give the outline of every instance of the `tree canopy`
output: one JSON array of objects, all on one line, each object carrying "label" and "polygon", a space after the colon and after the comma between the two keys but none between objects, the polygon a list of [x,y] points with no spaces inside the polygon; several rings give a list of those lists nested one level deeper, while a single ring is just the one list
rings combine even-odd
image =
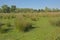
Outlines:
[{"label": "tree canopy", "polygon": [[17,8],[16,5],[12,5],[10,6],[6,5],[2,5],[0,8],[0,13],[12,13],[10,12],[19,13],[20,12],[21,13],[34,12],[59,12],[60,10],[60,9],[56,8],[51,8],[53,9],[46,7],[44,8],[46,9],[40,9],[36,10],[38,9],[28,8]]}]

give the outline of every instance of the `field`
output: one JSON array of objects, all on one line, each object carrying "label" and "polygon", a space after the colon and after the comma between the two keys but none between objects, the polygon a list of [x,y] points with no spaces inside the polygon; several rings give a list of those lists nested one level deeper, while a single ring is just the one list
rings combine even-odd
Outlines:
[{"label": "field", "polygon": [[[6,25],[5,24],[3,28],[6,28],[7,26],[8,23],[9,25],[9,23],[13,25],[11,30],[6,33],[0,33],[0,40],[57,40],[58,37],[60,37],[60,27],[58,26],[52,25],[51,22],[54,21],[54,22],[58,20],[60,20],[60,12],[50,12],[52,13],[48,12],[47,13],[41,12],[43,13],[15,13],[17,14],[11,13],[10,14],[6,13],[7,14],[1,13],[0,16],[0,22],[5,23]],[[23,19],[32,23],[35,28],[27,32],[22,32],[18,31],[18,30],[15,26],[15,21],[17,21],[16,19],[20,17],[21,18],[19,21],[23,21],[21,19]],[[59,39],[58,38],[58,40],[59,40]]]}]

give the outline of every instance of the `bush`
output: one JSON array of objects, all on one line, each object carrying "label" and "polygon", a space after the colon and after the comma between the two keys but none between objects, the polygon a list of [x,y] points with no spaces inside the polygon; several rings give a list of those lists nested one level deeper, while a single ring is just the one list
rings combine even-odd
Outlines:
[{"label": "bush", "polygon": [[60,37],[57,37],[56,40],[60,40]]},{"label": "bush", "polygon": [[0,18],[3,18],[3,16],[0,16]]},{"label": "bush", "polygon": [[39,19],[35,18],[31,18],[33,22],[34,21],[37,21]]},{"label": "bush", "polygon": [[18,19],[20,18],[16,19],[15,24],[17,29],[18,27],[19,31],[26,32],[30,30],[31,28],[32,30],[32,24],[25,19],[25,21],[23,17],[23,19]]},{"label": "bush", "polygon": [[26,17],[25,13],[24,15],[23,13],[23,17]]},{"label": "bush", "polygon": [[51,21],[51,24],[56,26],[60,26],[60,20],[58,21]]},{"label": "bush", "polygon": [[0,22],[0,27],[6,24],[4,24],[4,23]]},{"label": "bush", "polygon": [[6,15],[0,16],[0,18],[7,19],[11,19],[16,18],[16,16],[11,14],[12,15],[8,14],[10,15],[7,14]]},{"label": "bush", "polygon": [[27,22],[23,23],[22,23],[21,27],[20,27],[22,31],[26,32],[30,30],[32,28],[32,24],[31,24]]},{"label": "bush", "polygon": [[6,19],[10,19],[10,16],[8,15],[3,15],[3,18]]},{"label": "bush", "polygon": [[60,26],[60,21],[57,21],[56,24],[56,26]]},{"label": "bush", "polygon": [[10,29],[1,29],[0,33],[1,32],[2,33],[6,33],[10,31]]},{"label": "bush", "polygon": [[14,16],[12,16],[12,18],[17,18]]},{"label": "bush", "polygon": [[5,33],[9,32],[12,28],[12,25],[9,23],[6,24],[6,22],[4,26],[3,24],[0,28],[0,33]]},{"label": "bush", "polygon": [[5,24],[8,26],[6,27],[11,27],[13,26],[9,23]]}]

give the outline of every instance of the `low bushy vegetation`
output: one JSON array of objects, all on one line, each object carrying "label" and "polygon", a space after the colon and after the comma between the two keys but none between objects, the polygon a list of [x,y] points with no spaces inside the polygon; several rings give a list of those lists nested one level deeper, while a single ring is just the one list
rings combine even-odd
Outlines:
[{"label": "low bushy vegetation", "polygon": [[23,18],[25,17],[20,18],[19,16],[15,21],[15,25],[17,29],[18,27],[19,31],[26,32],[32,29],[33,28],[32,23],[31,23],[26,19]]},{"label": "low bushy vegetation", "polygon": [[12,19],[16,18],[16,16],[12,14],[1,14],[0,17],[0,19]]},{"label": "low bushy vegetation", "polygon": [[36,17],[31,17],[32,22],[33,21],[37,21],[39,19]]},{"label": "low bushy vegetation", "polygon": [[4,23],[0,22],[0,27],[6,24],[4,24]]},{"label": "low bushy vegetation", "polygon": [[12,28],[12,25],[9,23],[0,23],[0,33],[5,33],[9,32]]},{"label": "low bushy vegetation", "polygon": [[[14,37],[15,38],[20,40],[29,40],[30,39],[30,40],[54,40],[54,39],[58,40],[59,38],[57,37],[57,38],[54,38],[55,36],[60,34],[60,31],[59,30],[60,30],[60,28],[59,28],[60,26],[59,24],[60,24],[60,22],[58,18],[58,16],[56,16],[56,14],[55,15],[54,14],[51,14],[49,13],[49,14],[46,14],[43,12],[43,14],[42,13],[20,13],[18,14],[18,13],[17,14],[12,13],[12,14],[9,14],[7,13],[5,14],[4,12],[3,14],[0,14],[0,16],[2,16],[2,18],[0,18],[0,20],[1,22],[0,22],[0,34],[2,34],[3,33],[4,35],[0,35],[0,36],[3,36],[2,38],[0,37],[0,40],[2,39],[4,40],[3,37],[5,38],[6,37],[6,39],[5,40],[7,39],[8,40],[9,39],[10,40],[11,39],[11,40],[14,40],[14,39],[12,39]],[[57,14],[57,15],[60,15],[60,14]],[[57,21],[55,21],[57,19]],[[5,33],[7,34],[5,35]],[[60,19],[60,16],[59,16]],[[26,38],[26,39],[23,39]],[[36,38],[36,39],[33,39]],[[50,21],[50,20],[52,20]],[[52,25],[54,25],[52,26]],[[8,36],[10,36],[8,37]],[[15,37],[15,36],[17,36]],[[12,20],[13,19],[13,20]],[[35,28],[35,29],[34,28]],[[33,30],[34,29],[34,30]],[[9,35],[8,35],[9,34]],[[5,36],[4,36],[5,35]],[[7,36],[8,35],[8,36]],[[7,37],[6,36],[7,36]],[[13,37],[12,36],[13,36]],[[8,39],[7,38],[8,38]]]},{"label": "low bushy vegetation", "polygon": [[0,19],[4,18],[2,17],[4,16],[0,16]]},{"label": "low bushy vegetation", "polygon": [[28,8],[17,8],[16,5],[11,5],[11,7],[7,5],[2,5],[0,8],[0,13],[34,13],[47,12],[60,12],[60,9],[56,8],[51,8],[53,9],[46,7],[44,8],[46,9],[40,9],[36,10],[38,9]]},{"label": "low bushy vegetation", "polygon": [[60,37],[57,37],[56,40],[60,40]]},{"label": "low bushy vegetation", "polygon": [[50,21],[51,25],[54,25],[60,27],[60,20],[55,21],[57,20],[53,21]]}]

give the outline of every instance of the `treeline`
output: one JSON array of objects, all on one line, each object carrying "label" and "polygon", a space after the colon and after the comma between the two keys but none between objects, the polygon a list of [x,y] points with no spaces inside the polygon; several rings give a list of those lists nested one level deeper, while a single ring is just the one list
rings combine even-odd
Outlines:
[{"label": "treeline", "polygon": [[2,5],[0,8],[0,13],[21,13],[34,12],[60,12],[60,9],[56,8],[50,9],[52,8],[45,7],[45,9],[40,9],[36,10],[38,9],[26,8],[17,8],[16,5],[12,5],[10,6],[6,5]]}]

